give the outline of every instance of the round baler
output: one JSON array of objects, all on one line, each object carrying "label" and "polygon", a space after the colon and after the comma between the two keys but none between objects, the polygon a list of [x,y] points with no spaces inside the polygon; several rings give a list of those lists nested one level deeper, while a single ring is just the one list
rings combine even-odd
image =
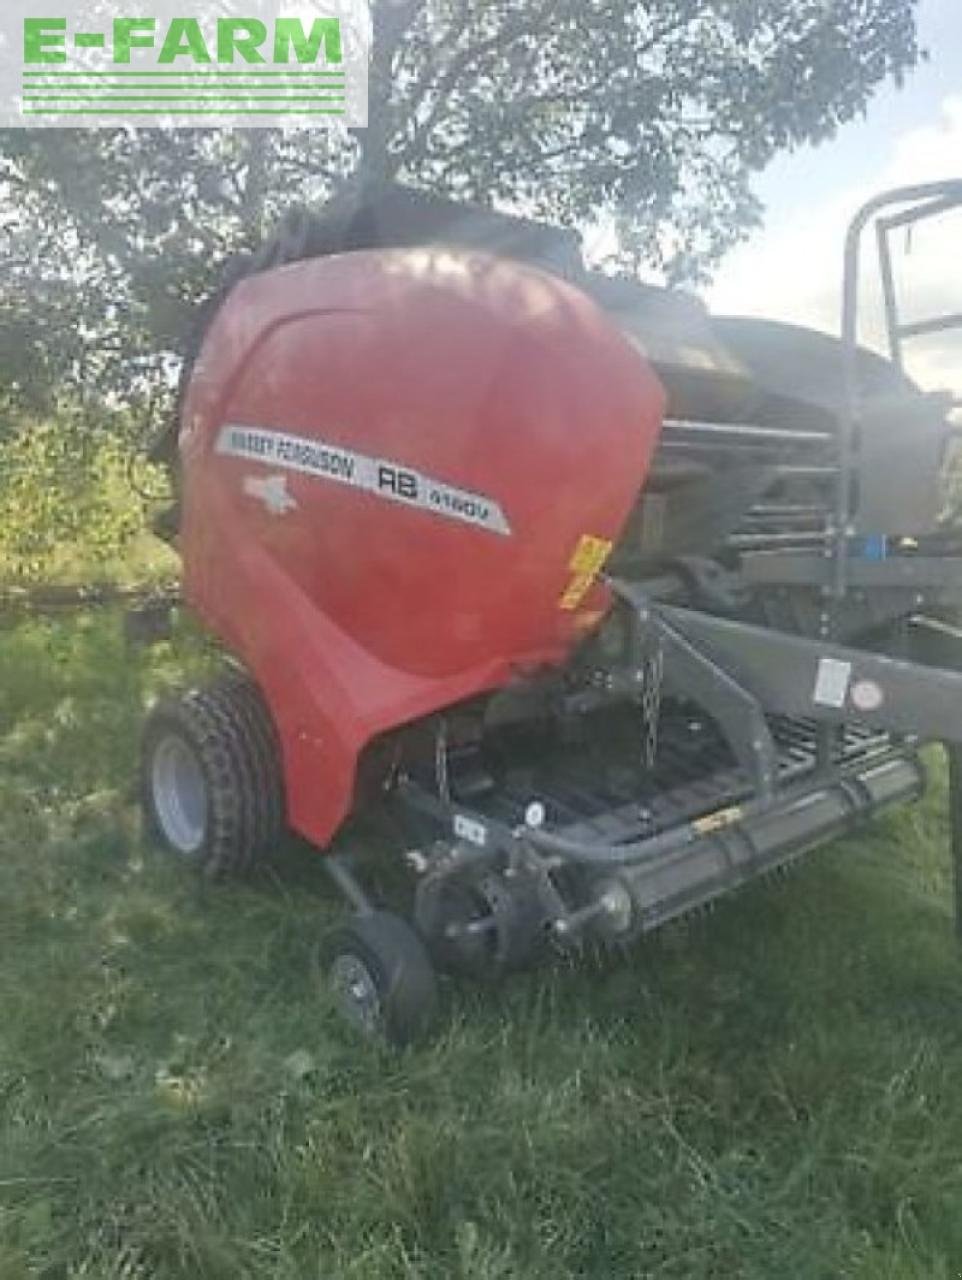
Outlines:
[{"label": "round baler", "polygon": [[562,665],[610,606],[609,589],[597,578],[638,496],[659,434],[665,394],[646,361],[598,306],[580,291],[531,265],[457,247],[438,246],[361,252],[300,261],[248,277],[232,290],[207,330],[182,402],[180,437],[182,504],[178,542],[187,603],[250,675],[251,684],[234,678],[157,709],[147,732],[145,802],[158,835],[214,870],[246,864],[280,832],[251,793],[283,791],[286,824],[321,848],[328,846],[355,803],[358,763],[368,746],[392,731]]},{"label": "round baler", "polygon": [[[286,826],[313,843],[355,911],[333,945],[330,975],[342,1009],[361,1029],[404,1041],[429,1023],[437,1000],[435,969],[484,975],[520,967],[550,944],[617,944],[688,911],[922,789],[921,737],[955,742],[962,682],[944,621],[916,640],[921,607],[935,615],[962,601],[957,538],[936,523],[932,498],[948,431],[945,402],[921,395],[896,366],[829,338],[758,321],[715,324],[695,299],[587,273],[569,233],[395,189],[333,207],[328,219],[294,220],[235,273],[204,314],[178,402],[176,535],[187,603],[230,655],[222,677],[154,708],[145,727],[142,780],[146,818],[157,837],[211,874],[244,867],[271,852]],[[415,883],[410,911],[395,915],[374,904],[351,857],[330,847],[351,814],[385,812]]]}]

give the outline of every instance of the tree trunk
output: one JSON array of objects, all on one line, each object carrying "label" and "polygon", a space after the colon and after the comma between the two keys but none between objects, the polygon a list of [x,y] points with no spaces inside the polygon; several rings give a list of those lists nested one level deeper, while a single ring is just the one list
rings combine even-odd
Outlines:
[{"label": "tree trunk", "polygon": [[416,19],[420,6],[420,0],[375,0],[373,7],[373,36],[369,80],[369,112],[367,129],[353,131],[360,148],[359,160],[353,179],[362,185],[390,180],[396,169],[396,162],[390,154],[389,145],[392,129],[392,97],[395,55],[404,37]]},{"label": "tree trunk", "polygon": [[249,129],[243,131],[247,155],[247,171],[242,206],[242,218],[245,233],[253,243],[260,239],[263,229],[268,173],[268,154],[272,131],[264,129]]}]

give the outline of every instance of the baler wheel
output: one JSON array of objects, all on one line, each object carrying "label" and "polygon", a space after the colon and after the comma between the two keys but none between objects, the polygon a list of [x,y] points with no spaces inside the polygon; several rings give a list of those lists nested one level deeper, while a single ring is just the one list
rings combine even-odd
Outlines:
[{"label": "baler wheel", "polygon": [[437,979],[426,949],[415,931],[400,917],[386,911],[376,911],[354,917],[341,928],[330,949],[329,980],[340,1011],[354,1028],[369,1038],[382,1038],[396,1046],[408,1044],[426,1031],[437,1014],[438,998]]},{"label": "baler wheel", "polygon": [[235,722],[237,729],[248,745],[252,783],[250,794],[252,810],[253,856],[255,860],[269,853],[280,838],[286,826],[285,797],[280,743],[266,702],[256,684],[241,670],[229,672],[214,684],[212,692],[218,697]]},{"label": "baler wheel", "polygon": [[272,846],[280,836],[283,822],[283,799],[279,754],[267,711],[256,689],[244,678],[232,675],[157,705],[148,718],[143,737],[141,780],[143,806],[150,833],[169,849],[196,862],[211,876],[245,869]]}]

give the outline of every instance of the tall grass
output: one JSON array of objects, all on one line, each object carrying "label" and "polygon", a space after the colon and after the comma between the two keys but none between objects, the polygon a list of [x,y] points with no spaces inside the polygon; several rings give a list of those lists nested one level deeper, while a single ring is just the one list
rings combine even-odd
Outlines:
[{"label": "tall grass", "polygon": [[151,693],[207,661],[188,636],[143,658],[125,654],[118,619],[103,617],[0,631],[0,1278],[59,1280],[422,1277],[430,1280],[591,1277],[945,1280],[962,1272],[962,961],[951,931],[942,768],[924,807],[888,818],[869,837],[824,849],[789,878],[764,884],[612,961],[586,961],[518,977],[499,989],[449,989],[445,1023],[435,1041],[396,1057],[359,1046],[332,1012],[314,967],[316,945],[340,909],[313,854],[292,843],[260,877],[212,889],[141,841],[132,788],[140,709]]}]

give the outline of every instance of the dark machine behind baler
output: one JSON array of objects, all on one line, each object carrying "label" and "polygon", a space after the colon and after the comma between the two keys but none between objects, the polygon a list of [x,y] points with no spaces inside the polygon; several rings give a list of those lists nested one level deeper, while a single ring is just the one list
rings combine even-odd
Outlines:
[{"label": "dark machine behind baler", "polygon": [[[436,1006],[435,968],[477,974],[519,967],[549,948],[622,942],[704,903],[924,789],[923,742],[954,744],[962,741],[962,634],[952,622],[962,597],[962,537],[943,515],[943,468],[953,429],[951,396],[923,394],[902,371],[902,340],[961,321],[899,322],[888,241],[893,229],[962,205],[962,180],[894,191],[864,207],[846,244],[842,340],[766,320],[713,318],[691,297],[587,271],[573,234],[393,188],[340,198],[320,216],[297,215],[234,273],[204,314],[180,398],[178,507],[172,518],[189,602],[237,662],[218,682],[156,707],[145,730],[143,780],[146,815],[164,843],[216,873],[269,852],[285,823],[323,849],[357,810],[387,814],[414,880],[410,921],[376,907],[347,856],[329,852],[324,861],[355,911],[332,950],[331,981],[352,1021],[401,1041],[426,1025]],[[859,241],[875,218],[891,359],[857,346]]]}]

